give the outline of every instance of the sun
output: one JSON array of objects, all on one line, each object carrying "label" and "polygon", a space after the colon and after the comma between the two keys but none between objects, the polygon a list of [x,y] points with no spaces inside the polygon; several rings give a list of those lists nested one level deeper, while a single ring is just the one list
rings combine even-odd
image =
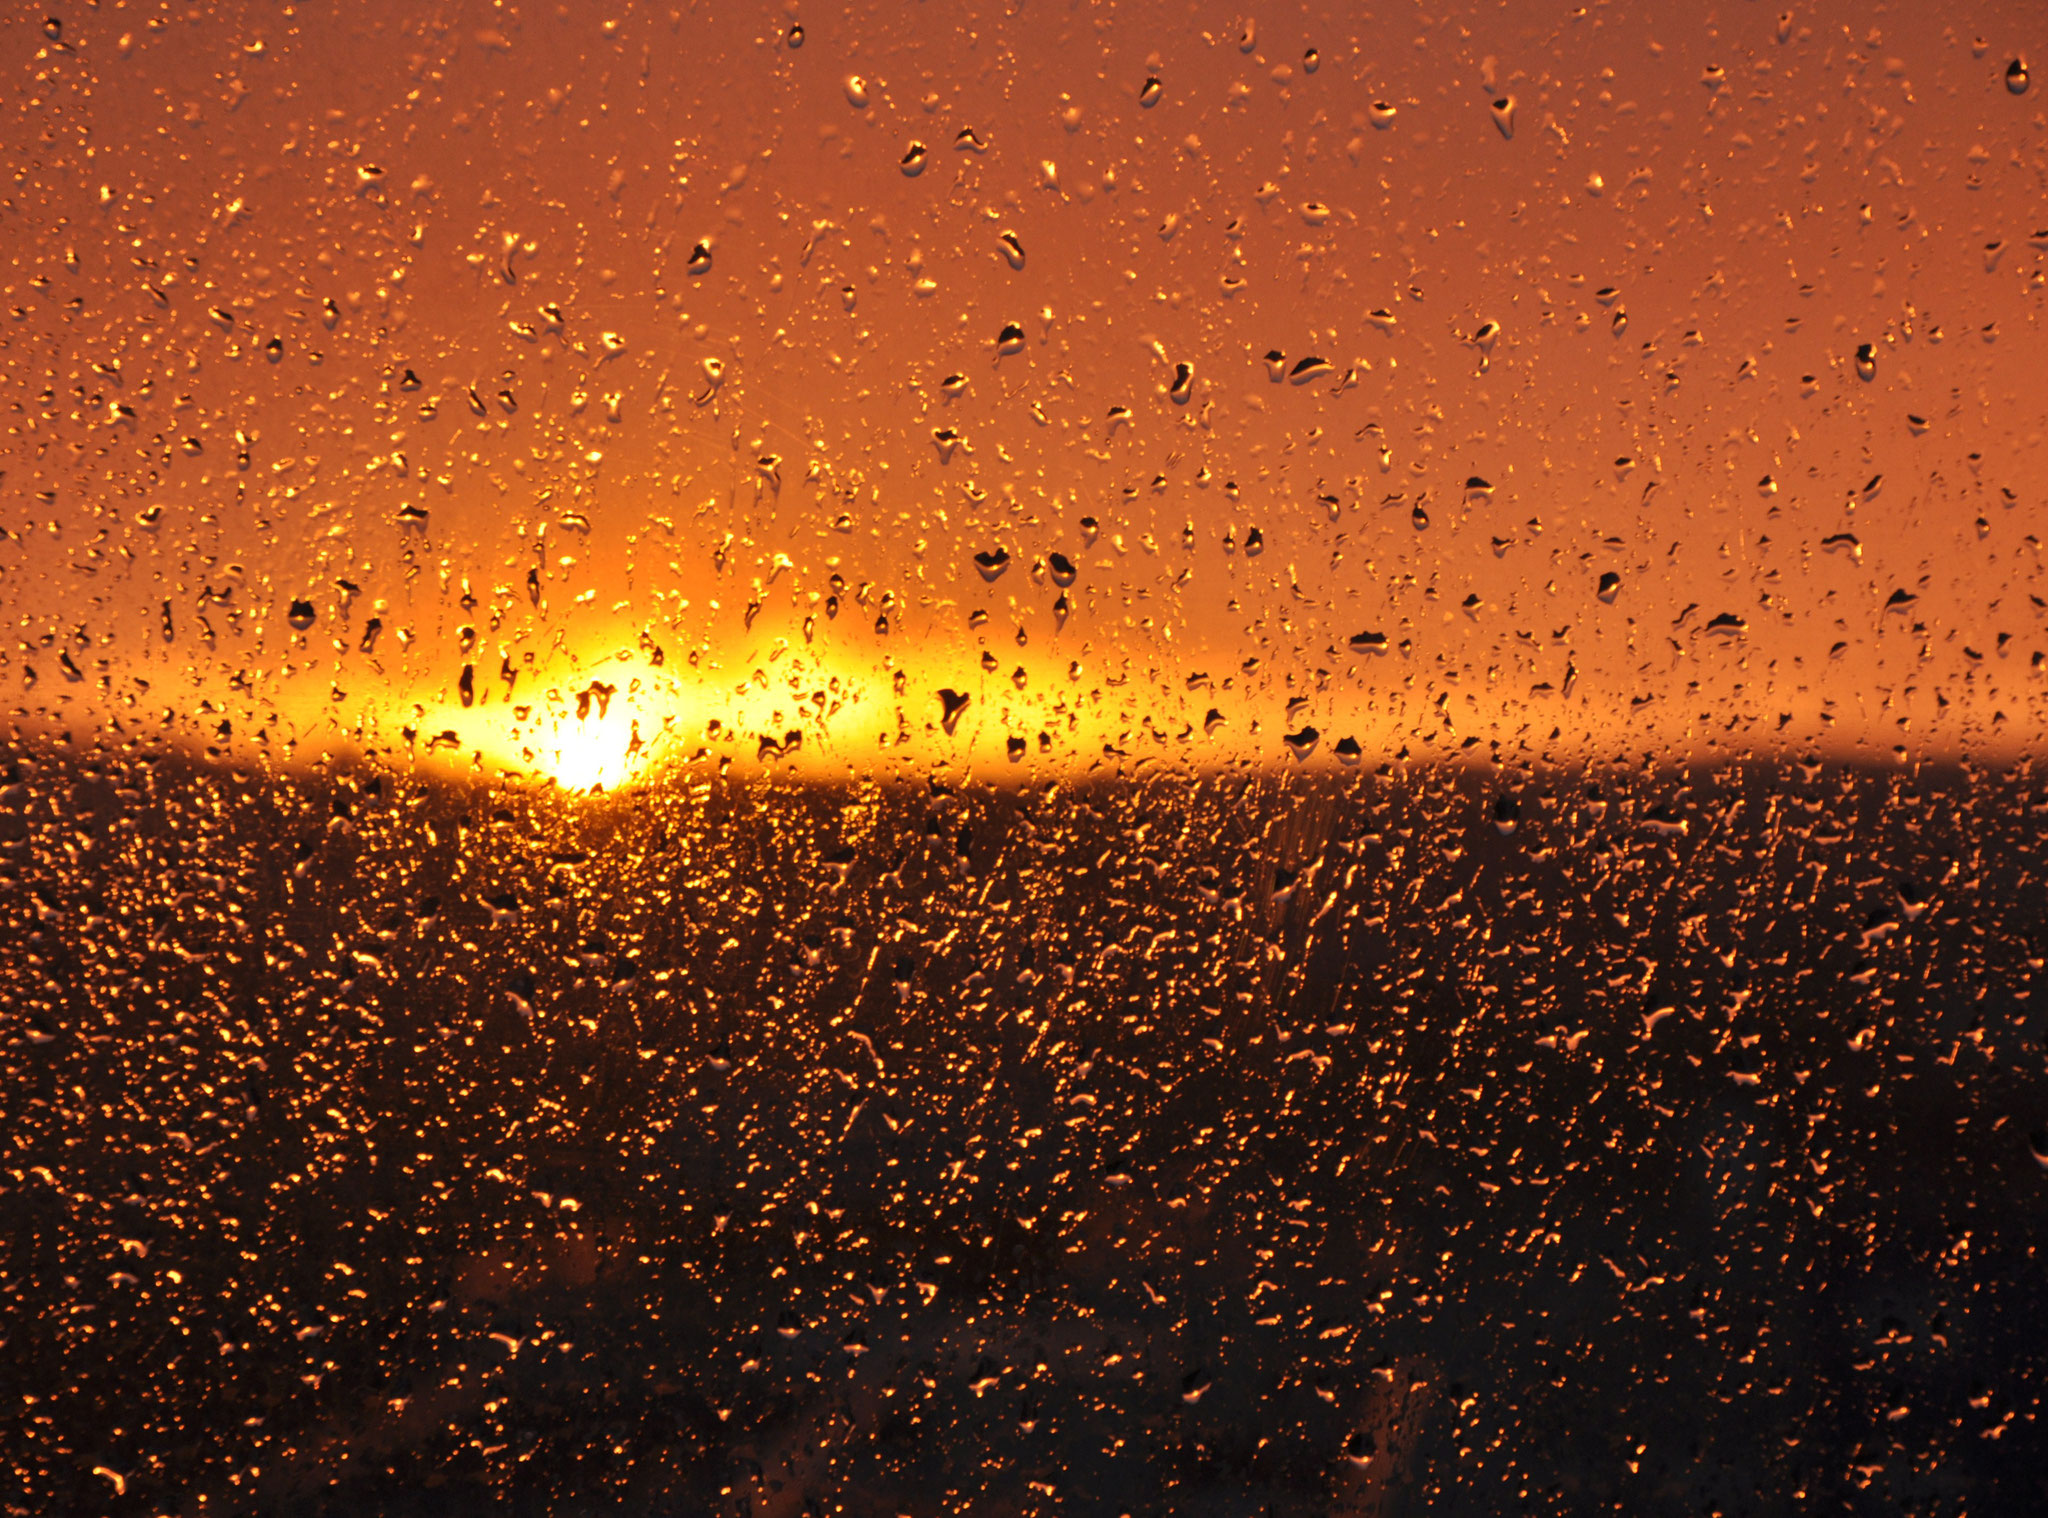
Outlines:
[{"label": "sun", "polygon": [[532,744],[535,768],[551,776],[562,790],[583,792],[614,789],[638,776],[646,764],[649,746],[639,735],[636,723],[629,728],[614,719],[577,718],[570,716]]}]

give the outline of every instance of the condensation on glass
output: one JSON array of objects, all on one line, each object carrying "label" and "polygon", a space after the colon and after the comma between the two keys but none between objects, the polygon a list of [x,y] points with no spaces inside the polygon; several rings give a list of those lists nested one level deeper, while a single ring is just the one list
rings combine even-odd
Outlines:
[{"label": "condensation on glass", "polygon": [[1180,7],[158,6],[102,2],[0,20],[0,619],[0,1216],[0,1500],[9,1512],[544,1511],[1175,1513],[2026,1508],[2041,1501],[2039,1248],[2048,1156],[2041,789],[2047,117],[2028,73],[2048,34],[2030,5]]}]

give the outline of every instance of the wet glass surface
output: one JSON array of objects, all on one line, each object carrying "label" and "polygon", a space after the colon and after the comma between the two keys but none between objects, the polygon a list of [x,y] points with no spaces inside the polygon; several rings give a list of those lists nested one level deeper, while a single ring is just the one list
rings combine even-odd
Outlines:
[{"label": "wet glass surface", "polygon": [[2042,875],[2044,133],[2032,8],[1513,7],[1206,15],[1175,8],[773,10],[92,6],[3,20],[0,679],[0,1502],[9,1513],[797,1513],[2030,1512],[2047,1500],[2039,1422],[2048,1111]]}]

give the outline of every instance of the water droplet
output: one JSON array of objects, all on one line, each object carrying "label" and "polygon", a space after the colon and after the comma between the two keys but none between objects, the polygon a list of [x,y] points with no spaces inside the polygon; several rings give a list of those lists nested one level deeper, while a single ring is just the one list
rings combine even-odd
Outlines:
[{"label": "water droplet", "polygon": [[1018,236],[1012,231],[1005,230],[998,234],[998,241],[1003,251],[1003,255],[1010,268],[1014,270],[1021,270],[1025,267],[1026,256]]},{"label": "water droplet", "polygon": [[1142,85],[1137,98],[1141,106],[1148,109],[1156,105],[1164,93],[1161,81],[1156,77],[1148,77]]},{"label": "water droplet", "polygon": [[869,91],[864,77],[858,74],[850,74],[843,80],[843,91],[848,103],[856,108],[865,108],[869,103]]},{"label": "water droplet", "polygon": [[1303,68],[1306,73],[1313,74],[1319,70],[1321,61],[1319,50],[1311,46],[1303,53]]},{"label": "water droplet", "polygon": [[805,36],[804,28],[800,22],[795,22],[790,25],[786,34],[786,45],[793,50],[801,48],[804,42]]},{"label": "water droplet", "polygon": [[1249,54],[1256,48],[1256,22],[1248,18],[1242,24],[1238,39],[1238,46],[1241,53]]},{"label": "water droplet", "polygon": [[923,172],[926,161],[926,147],[920,142],[912,141],[900,160],[900,168],[906,177],[915,177]]},{"label": "water droplet", "polygon": [[942,708],[941,726],[949,736],[954,734],[960,718],[970,704],[971,696],[946,688],[938,692]]},{"label": "water droplet", "polygon": [[1316,356],[1306,356],[1296,362],[1288,372],[1288,378],[1293,384],[1303,385],[1334,371],[1328,361]]},{"label": "water droplet", "polygon": [[971,127],[963,127],[956,135],[954,142],[955,149],[959,151],[969,151],[980,153],[987,151],[987,142]]},{"label": "water droplet", "polygon": [[1385,655],[1388,645],[1385,632],[1373,631],[1364,631],[1351,637],[1347,642],[1351,652],[1364,655]]},{"label": "water droplet", "polygon": [[1490,104],[1489,109],[1493,120],[1503,137],[1511,139],[1514,133],[1514,123],[1516,103],[1512,94],[1495,99]]},{"label": "water droplet", "polygon": [[1493,808],[1493,819],[1496,829],[1504,836],[1512,835],[1518,827],[1521,810],[1519,800],[1511,793],[1504,792],[1497,796]]},{"label": "water droplet", "polygon": [[1265,541],[1262,529],[1253,526],[1247,531],[1244,542],[1244,552],[1247,558],[1259,556],[1265,550]]},{"label": "water droplet", "polygon": [[711,242],[708,238],[695,242],[686,264],[687,272],[693,276],[701,275],[709,271],[712,265],[713,253]]},{"label": "water droplet", "polygon": [[1191,396],[1194,373],[1192,366],[1184,362],[1176,364],[1174,380],[1169,390],[1169,397],[1175,404],[1186,405]]},{"label": "water droplet", "polygon": [[1050,574],[1055,584],[1064,588],[1074,584],[1078,576],[1077,566],[1065,555],[1055,551],[1049,554],[1048,563]]},{"label": "water droplet", "polygon": [[1725,67],[1717,64],[1713,64],[1705,67],[1703,71],[1702,80],[1703,85],[1709,89],[1718,90],[1726,81]]},{"label": "water droplet", "polygon": [[1297,761],[1306,761],[1313,753],[1320,740],[1320,732],[1314,726],[1304,726],[1300,731],[1283,735],[1283,741],[1292,757]]},{"label": "water droplet", "polygon": [[974,561],[983,580],[991,583],[1002,576],[1010,565],[1011,557],[1007,551],[1001,548],[979,552],[974,555]]},{"label": "water droplet", "polygon": [[288,620],[291,626],[300,631],[304,631],[311,627],[315,619],[315,608],[309,600],[295,598],[289,605]]},{"label": "water droplet", "polygon": [[1002,354],[1013,354],[1022,350],[1025,340],[1025,334],[1020,324],[1012,322],[1004,324],[996,340],[997,351]]},{"label": "water droplet", "polygon": [[1877,365],[1874,347],[1869,343],[1862,343],[1855,351],[1855,369],[1859,378],[1865,381],[1874,380]]},{"label": "water droplet", "polygon": [[2030,78],[2027,67],[2023,59],[2016,57],[2009,62],[2004,75],[2005,83],[2009,92],[2016,96],[2025,94],[2029,88]]},{"label": "water droplet", "polygon": [[1606,604],[1613,604],[1618,597],[1621,586],[1621,577],[1617,572],[1609,571],[1600,575],[1596,593],[1599,600]]},{"label": "water droplet", "polygon": [[1395,104],[1380,99],[1371,103],[1368,109],[1368,115],[1372,125],[1378,129],[1390,128],[1399,113]]}]

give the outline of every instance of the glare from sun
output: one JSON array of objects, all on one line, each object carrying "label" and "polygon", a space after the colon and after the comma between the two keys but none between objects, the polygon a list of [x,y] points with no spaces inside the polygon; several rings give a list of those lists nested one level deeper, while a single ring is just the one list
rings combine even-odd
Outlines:
[{"label": "glare from sun", "polygon": [[609,720],[567,718],[552,733],[531,745],[534,768],[549,775],[565,790],[584,791],[615,788],[637,774],[646,751],[644,740],[636,744],[633,734],[616,730],[620,725]]}]

